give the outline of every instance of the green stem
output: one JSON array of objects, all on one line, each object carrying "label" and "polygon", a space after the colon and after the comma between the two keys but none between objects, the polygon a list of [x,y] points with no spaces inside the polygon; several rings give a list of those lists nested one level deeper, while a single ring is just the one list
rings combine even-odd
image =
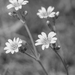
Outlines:
[{"label": "green stem", "polygon": [[41,66],[44,71],[46,75],[48,75],[48,74],[42,64],[40,60],[39,59],[38,54],[37,56],[37,52],[33,39],[28,27],[26,24],[26,22],[22,20],[22,16],[21,18],[18,14],[18,16],[25,25],[24,25],[27,31],[29,36],[34,49],[36,57],[33,56],[25,52],[25,54],[37,61]]},{"label": "green stem", "polygon": [[34,49],[36,57],[38,57],[37,54],[37,52],[33,39],[28,27],[25,22],[25,25],[24,25],[27,31],[29,36]]},{"label": "green stem", "polygon": [[32,48],[32,46],[31,48],[29,43],[27,43],[30,48],[30,49],[34,56],[36,56]]},{"label": "green stem", "polygon": [[46,75],[48,75],[47,71],[45,69],[40,60],[38,60],[39,65],[40,64],[44,71]]},{"label": "green stem", "polygon": [[30,38],[31,42],[33,46],[33,50],[34,48],[36,58],[39,59],[38,57],[36,48],[31,34],[29,29],[27,25],[26,26],[26,22],[24,16],[22,16],[22,15],[19,11],[20,16],[21,15],[20,17],[17,13],[17,17],[22,21],[20,22],[24,23],[24,27],[25,27]]},{"label": "green stem", "polygon": [[69,75],[68,72],[68,71],[65,61],[63,61],[63,60],[60,55],[59,55],[57,51],[53,50],[58,56],[63,64],[65,68],[67,75]]},{"label": "green stem", "polygon": [[25,54],[37,61],[37,59],[33,56],[26,52],[24,52]]},{"label": "green stem", "polygon": [[37,61],[41,66],[46,75],[48,75],[47,71],[45,69],[40,60],[38,60],[33,56],[25,52],[25,54]]},{"label": "green stem", "polygon": [[[63,61],[63,60],[60,55],[59,55],[57,51],[53,50],[58,56],[63,64],[65,68],[67,75],[69,75],[67,67],[65,61]],[[55,25],[55,18],[54,21],[53,31],[56,32]],[[59,38],[58,40],[59,44],[60,44]],[[48,27],[50,28],[49,25]],[[58,37],[58,36],[57,35],[57,37]]]}]

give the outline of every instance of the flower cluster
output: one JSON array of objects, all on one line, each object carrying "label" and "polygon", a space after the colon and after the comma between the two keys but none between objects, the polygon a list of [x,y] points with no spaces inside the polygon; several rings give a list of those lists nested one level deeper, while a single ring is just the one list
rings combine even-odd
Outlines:
[{"label": "flower cluster", "polygon": [[[41,54],[37,53],[36,47],[34,46],[42,45],[42,50],[44,50],[46,48],[52,47],[50,48],[53,49],[53,50],[58,56],[62,62],[65,68],[67,75],[68,75],[68,70],[66,66],[67,66],[67,63],[66,65],[64,60],[63,62],[63,60],[58,52],[57,52],[60,48],[60,47],[57,43],[57,39],[56,35],[55,31],[56,33],[55,29],[55,25],[53,27],[50,23],[50,19],[49,21],[48,16],[49,18],[53,18],[53,20],[54,24],[55,24],[55,20],[58,18],[59,12],[60,11],[54,12],[54,7],[50,6],[47,8],[47,10],[43,7],[42,6],[40,10],[39,8],[37,15],[41,18],[43,18],[41,19],[45,18],[48,20],[46,22],[49,27],[49,28],[53,28],[50,30],[52,31],[48,33],[48,36],[45,32],[41,32],[40,36],[39,34],[38,37],[39,39],[36,40],[34,44],[34,42],[31,34],[27,25],[26,26],[26,22],[25,19],[26,21],[25,15],[27,15],[27,11],[25,11],[22,13],[17,13],[18,10],[22,8],[22,5],[26,5],[29,1],[25,0],[10,0],[8,1],[12,4],[7,5],[7,9],[13,8],[17,11],[15,11],[11,13],[10,11],[9,15],[11,16],[15,16],[23,23],[25,23],[25,26],[24,26],[26,29],[30,38],[33,48],[33,49],[32,51],[32,48],[30,49],[33,54],[33,56],[31,53],[27,53],[26,51],[29,46],[27,42],[18,38],[14,38],[13,40],[9,39],[8,38],[8,42],[4,43],[6,44],[6,47],[3,49],[7,52],[5,53],[10,53],[14,54],[16,51],[16,54],[19,50],[22,54],[23,53],[34,59],[40,64],[44,71],[45,71],[46,75],[48,75],[48,74],[42,64],[40,60],[40,55]],[[33,51],[34,50],[34,53]]]},{"label": "flower cluster", "polygon": [[43,7],[42,6],[40,10],[39,8],[37,15],[41,18],[46,18],[51,17],[51,18],[59,15],[59,12],[53,12],[54,8],[55,7],[49,6],[47,10]]},{"label": "flower cluster", "polygon": [[14,40],[8,39],[8,42],[4,43],[6,44],[6,47],[3,49],[6,50],[6,53],[10,53],[10,51],[13,55],[14,52],[18,52],[19,51],[19,47],[23,46],[22,45],[22,40],[18,38],[16,39],[17,38],[12,39]]},{"label": "flower cluster", "polygon": [[45,32],[42,32],[40,36],[39,34],[38,37],[40,39],[36,40],[35,46],[36,45],[37,46],[38,45],[42,45],[42,50],[46,49],[44,48],[49,48],[49,44],[57,43],[56,42],[57,38],[55,37],[56,33],[54,32],[50,32],[48,35],[48,37]]},{"label": "flower cluster", "polygon": [[25,0],[10,0],[8,1],[12,4],[7,5],[7,9],[13,8],[14,7],[16,11],[22,8],[22,5],[25,5],[29,2],[27,0],[23,1]]},{"label": "flower cluster", "polygon": [[[52,33],[51,31],[48,35],[48,37],[45,32],[42,32],[39,36],[38,34],[38,38],[40,39],[36,40],[35,46],[40,45],[42,45],[42,50],[46,49],[44,48],[49,48],[49,45],[56,43],[57,38],[56,37],[56,33],[52,31]],[[3,49],[6,50],[6,54],[7,53],[11,52],[13,55],[14,52],[18,52],[19,47],[23,46],[22,45],[22,40],[18,38],[16,40],[14,37],[13,42],[10,38],[6,44],[6,47]],[[39,8],[37,15],[41,18],[46,18],[51,17],[51,18],[55,17],[59,15],[59,14],[58,10],[57,12],[54,12],[54,7],[50,6],[47,8],[47,10],[43,7],[42,6],[40,10]],[[22,5],[26,5],[29,1],[25,0],[10,0],[8,1],[12,4],[7,5],[7,9],[14,8],[15,8],[16,11],[22,8]],[[9,15],[14,15],[12,14],[16,15],[18,13],[9,13]],[[24,13],[27,14],[27,11]]]}]

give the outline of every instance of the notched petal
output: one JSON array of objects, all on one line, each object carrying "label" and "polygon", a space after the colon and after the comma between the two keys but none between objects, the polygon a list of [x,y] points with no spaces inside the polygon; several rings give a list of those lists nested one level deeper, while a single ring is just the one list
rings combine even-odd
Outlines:
[{"label": "notched petal", "polygon": [[14,42],[10,39],[8,39],[8,42],[10,43]]},{"label": "notched petal", "polygon": [[48,38],[51,38],[55,36],[57,34],[55,32],[51,32],[48,34]]},{"label": "notched petal", "polygon": [[30,2],[28,1],[23,1],[22,5],[25,5]]},{"label": "notched petal", "polygon": [[10,5],[7,5],[7,9],[10,9],[14,7],[12,4],[8,4]]}]

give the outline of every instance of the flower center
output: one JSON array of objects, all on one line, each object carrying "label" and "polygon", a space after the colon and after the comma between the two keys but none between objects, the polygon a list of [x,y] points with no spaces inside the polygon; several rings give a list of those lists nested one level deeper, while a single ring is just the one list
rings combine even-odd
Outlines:
[{"label": "flower center", "polygon": [[22,3],[23,2],[19,3],[18,0],[16,1],[18,2],[15,2],[13,3],[14,7],[19,7]]},{"label": "flower center", "polygon": [[47,39],[49,38],[44,38],[46,39],[43,39],[42,43],[45,45],[49,44],[50,40]]},{"label": "flower center", "polygon": [[11,50],[16,50],[18,48],[18,44],[16,43],[12,43],[11,46]]},{"label": "flower center", "polygon": [[43,11],[42,16],[47,17],[47,13],[45,11],[44,13]]},{"label": "flower center", "polygon": [[13,7],[16,7],[21,6],[19,5],[21,4],[17,3],[12,4],[15,6]]}]

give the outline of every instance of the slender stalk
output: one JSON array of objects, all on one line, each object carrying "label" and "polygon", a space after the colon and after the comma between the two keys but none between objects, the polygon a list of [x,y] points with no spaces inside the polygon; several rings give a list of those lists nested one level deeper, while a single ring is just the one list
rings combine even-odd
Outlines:
[{"label": "slender stalk", "polygon": [[[29,30],[26,24],[23,26],[25,26],[29,35],[34,48],[36,56],[37,58],[37,54],[35,45],[33,41],[33,39]],[[38,60],[35,58],[33,58],[31,55],[31,57],[37,61],[41,66],[43,69],[46,75],[48,75],[48,74],[42,64],[40,60]],[[30,55],[29,55],[26,53],[29,57]]]},{"label": "slender stalk", "polygon": [[37,61],[37,59],[33,56],[26,52],[24,52],[25,54]]},{"label": "slender stalk", "polygon": [[[67,67],[65,61],[63,61],[63,60],[60,55],[59,55],[57,51],[53,50],[58,56],[63,64],[65,68],[67,75],[69,75]],[[52,21],[54,22],[53,31],[56,32],[55,25],[55,19]],[[59,44],[60,44],[59,38],[58,40]],[[50,24],[49,20],[48,23],[49,24]],[[49,25],[48,27],[50,28]],[[57,37],[58,39],[58,36]]]},{"label": "slender stalk", "polygon": [[38,61],[39,65],[40,64],[44,71],[46,75],[48,75],[48,74],[41,62],[42,61]]},{"label": "slender stalk", "polygon": [[66,71],[67,75],[69,75],[68,72],[68,71],[65,61],[63,61],[63,60],[60,55],[59,55],[57,51],[53,50],[58,56],[63,64]]},{"label": "slender stalk", "polygon": [[27,31],[29,36],[34,49],[36,57],[38,57],[37,54],[37,52],[33,39],[28,27],[25,22],[25,25],[24,25]]},{"label": "slender stalk", "polygon": [[45,69],[40,60],[38,60],[33,56],[29,54],[26,52],[25,53],[25,54],[37,61],[41,66],[46,75],[48,75],[47,71]]},{"label": "slender stalk", "polygon": [[[33,46],[33,50],[34,48],[36,58],[39,59],[38,57],[36,48],[31,34],[29,29],[27,25],[26,26],[26,22],[24,16],[22,16],[22,15],[19,11],[19,15],[18,13],[17,16],[20,20],[23,24],[24,22],[24,27],[25,27],[30,38],[31,42]],[[19,16],[20,13],[21,16]]]},{"label": "slender stalk", "polygon": [[[34,56],[36,56],[31,46],[30,49]],[[27,42],[28,46],[30,46],[29,42],[28,44]]]},{"label": "slender stalk", "polygon": [[27,26],[25,21],[23,21],[22,16],[21,18],[18,14],[19,19],[23,22],[26,29],[30,38],[32,44],[35,52],[36,57],[35,57],[31,55],[26,52],[24,52],[24,53],[35,60],[40,64],[46,75],[48,75],[48,74],[42,64],[40,60],[39,59],[38,54],[37,56],[37,52],[33,39],[28,27],[29,26]]}]

